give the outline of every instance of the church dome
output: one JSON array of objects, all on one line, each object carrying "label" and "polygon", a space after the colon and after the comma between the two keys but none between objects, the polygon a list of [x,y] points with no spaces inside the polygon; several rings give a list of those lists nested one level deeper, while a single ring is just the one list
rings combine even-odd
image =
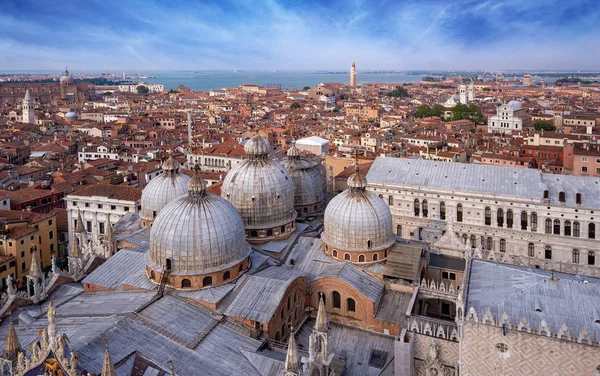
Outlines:
[{"label": "church dome", "polygon": [[191,178],[185,174],[179,172],[180,164],[170,156],[162,165],[163,173],[150,181],[142,191],[141,203],[142,209],[140,215],[143,227],[150,227],[153,221],[161,210],[171,201],[180,196],[188,193],[188,182]]},{"label": "church dome", "polygon": [[366,190],[366,179],[358,169],[348,180],[349,189],[339,194],[330,201],[326,208],[324,216],[324,231],[321,238],[325,244],[327,253],[333,257],[355,262],[366,262],[379,261],[387,257],[387,250],[395,243],[396,238],[393,232],[391,211],[384,201],[374,193]]},{"label": "church dome", "polygon": [[294,186],[290,176],[284,167],[277,163],[268,159],[270,148],[268,141],[258,134],[245,143],[245,150],[248,155],[248,159],[233,168],[225,177],[221,190],[221,195],[229,201],[240,213],[244,222],[248,241],[258,243],[289,236],[295,229],[296,212],[294,208]]},{"label": "church dome", "polygon": [[512,100],[508,102],[507,106],[511,108],[513,111],[517,111],[523,109],[522,104],[520,101],[516,100]]},{"label": "church dome", "polygon": [[287,158],[283,160],[282,164],[288,172],[292,179],[295,190],[295,207],[299,215],[309,215],[321,210],[323,201],[325,197],[325,188],[324,171],[323,167],[318,160],[314,160],[301,156],[299,149],[293,144],[287,152]]},{"label": "church dome", "polygon": [[158,284],[160,280],[155,274],[162,274],[165,268],[170,269],[168,285],[175,288],[200,288],[218,284],[234,279],[249,267],[248,257],[251,249],[246,241],[242,219],[236,209],[226,200],[216,195],[206,193],[206,184],[199,174],[199,170],[196,166],[194,176],[188,181],[188,193],[175,199],[166,205],[156,217],[150,233],[150,248],[147,261],[149,276]]},{"label": "church dome", "polygon": [[67,69],[66,69],[62,77],[61,75],[60,82],[62,84],[69,84],[69,85],[74,83],[74,81]]},{"label": "church dome", "polygon": [[78,114],[76,112],[72,111],[71,111],[67,113],[66,113],[64,117],[67,120],[77,120],[78,118]]}]

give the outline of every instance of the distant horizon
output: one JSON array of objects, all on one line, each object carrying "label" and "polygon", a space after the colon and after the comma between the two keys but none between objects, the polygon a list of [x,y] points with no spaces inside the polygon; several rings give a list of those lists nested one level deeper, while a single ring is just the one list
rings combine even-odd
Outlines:
[{"label": "distant horizon", "polygon": [[360,71],[390,70],[465,71],[484,70],[503,71],[600,71],[600,48],[595,48],[600,31],[600,8],[595,0],[579,0],[568,2],[561,0],[383,0],[377,1],[349,0],[237,0],[205,1],[118,0],[58,1],[4,0],[0,20],[0,69],[7,71],[55,70],[69,65],[75,71],[141,71],[182,70],[186,71],[259,69],[284,71],[347,70],[354,58]]}]

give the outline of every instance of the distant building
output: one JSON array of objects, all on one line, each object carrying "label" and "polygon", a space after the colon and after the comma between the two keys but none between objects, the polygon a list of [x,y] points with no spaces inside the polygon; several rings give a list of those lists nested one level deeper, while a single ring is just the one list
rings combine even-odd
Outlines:
[{"label": "distant building", "polygon": [[355,61],[353,59],[350,74],[350,86],[352,87],[356,87],[356,80],[357,76],[356,69]]},{"label": "distant building", "polygon": [[34,116],[35,114],[34,107],[34,103],[29,93],[29,90],[27,90],[22,104],[23,116],[22,122],[25,123],[34,124],[35,122]]},{"label": "distant building", "polygon": [[491,133],[510,133],[514,131],[519,131],[523,130],[523,120],[522,116],[525,111],[522,106],[521,102],[514,100],[507,104],[499,106],[497,109],[497,114],[488,118],[488,131]]},{"label": "distant building", "polygon": [[526,86],[531,86],[533,83],[532,78],[530,74],[525,74],[523,78],[523,85]]},{"label": "distant building", "polygon": [[316,155],[324,155],[328,153],[328,149],[329,141],[319,137],[315,136],[309,137],[297,140],[296,145],[297,148],[302,151],[307,151]]},{"label": "distant building", "polygon": [[462,84],[459,88],[459,102],[466,105],[468,103],[467,96],[467,89],[466,85]]},{"label": "distant building", "polygon": [[122,84],[118,86],[120,92],[129,92],[134,93],[138,92],[136,91],[138,86],[144,86],[148,88],[150,93],[155,93],[164,91],[164,85],[160,84],[152,84],[140,82],[141,83],[126,84]]}]

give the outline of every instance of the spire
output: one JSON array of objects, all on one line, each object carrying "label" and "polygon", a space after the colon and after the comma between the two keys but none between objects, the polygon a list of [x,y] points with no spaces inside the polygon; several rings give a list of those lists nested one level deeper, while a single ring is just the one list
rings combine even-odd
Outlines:
[{"label": "spire", "polygon": [[320,295],[319,300],[319,305],[314,329],[317,331],[322,332],[328,332],[328,320],[327,313],[325,309],[325,303],[324,305],[323,295]]},{"label": "spire", "polygon": [[347,183],[349,187],[353,190],[363,190],[367,187],[367,182],[366,178],[360,171],[358,163],[358,151],[356,148],[355,153],[354,161],[355,169],[355,173],[351,175],[348,179]]},{"label": "spire", "polygon": [[293,373],[297,373],[299,370],[299,361],[297,347],[295,340],[294,331],[292,326],[290,333],[290,337],[288,342],[288,346],[287,353],[285,361],[284,370],[285,371]]},{"label": "spire", "polygon": [[355,60],[353,58],[352,63],[352,68],[356,68]]},{"label": "spire", "polygon": [[76,233],[84,233],[83,221],[80,210],[78,207],[77,216],[77,222],[75,230]]},{"label": "spire", "polygon": [[79,251],[78,241],[76,237],[73,237],[73,239],[71,239],[71,250],[69,256],[69,257],[76,258],[80,257],[80,249]]},{"label": "spire", "polygon": [[33,253],[32,255],[32,259],[29,273],[29,277],[31,277],[35,279],[42,277],[43,275],[40,265],[39,257],[36,249]]},{"label": "spire", "polygon": [[103,363],[102,369],[101,376],[116,376],[116,371],[115,371],[109,351],[108,346],[108,341],[105,337],[104,341],[106,342],[106,348]]},{"label": "spire", "polygon": [[31,97],[28,89],[27,88],[24,99],[26,101],[30,101]]},{"label": "spire", "polygon": [[172,156],[172,151],[169,151],[169,156],[168,158],[162,165],[163,172],[168,175],[173,175],[177,173],[179,169],[180,165],[178,161],[175,160]]},{"label": "spire", "polygon": [[8,332],[5,344],[5,348],[3,357],[8,360],[13,361],[17,359],[19,353],[23,351],[17,335],[15,327],[12,320],[12,316],[11,315]]},{"label": "spire", "polygon": [[106,223],[106,228],[105,239],[108,241],[113,241],[114,239],[113,231],[110,219],[110,215],[109,213]]}]

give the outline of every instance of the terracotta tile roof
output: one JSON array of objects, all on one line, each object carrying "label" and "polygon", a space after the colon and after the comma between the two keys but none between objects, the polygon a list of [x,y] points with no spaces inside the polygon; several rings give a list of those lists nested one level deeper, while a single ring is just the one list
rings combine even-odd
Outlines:
[{"label": "terracotta tile roof", "polygon": [[10,239],[18,239],[24,236],[28,235],[37,231],[34,227],[22,226],[18,226],[10,229],[10,231],[7,237]]},{"label": "terracotta tile roof", "polygon": [[26,203],[42,198],[49,197],[52,195],[52,191],[48,190],[32,188],[25,188],[20,190],[14,191],[5,191],[6,195],[11,199],[11,205],[18,205]]},{"label": "terracotta tile roof", "polygon": [[83,186],[70,195],[68,196],[86,196],[88,197],[97,196],[120,200],[137,201],[141,199],[142,190],[141,188],[121,186],[111,185],[95,185],[91,186]]},{"label": "terracotta tile roof", "polygon": [[0,210],[0,219],[5,221],[14,222],[26,221],[29,223],[35,223],[51,218],[55,215],[53,212],[49,213],[40,213],[23,211],[15,210]]}]

